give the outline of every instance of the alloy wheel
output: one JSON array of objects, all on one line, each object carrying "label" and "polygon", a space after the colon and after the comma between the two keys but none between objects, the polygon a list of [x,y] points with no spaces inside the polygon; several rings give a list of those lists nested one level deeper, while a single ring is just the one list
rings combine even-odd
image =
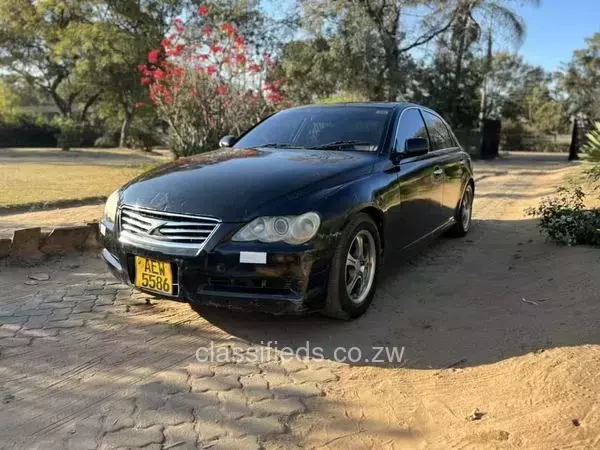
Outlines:
[{"label": "alloy wheel", "polygon": [[348,250],[345,269],[345,282],[347,294],[350,300],[355,304],[361,304],[368,296],[374,281],[376,269],[376,249],[375,240],[370,231],[363,229],[356,234]]},{"label": "alloy wheel", "polygon": [[469,186],[465,191],[462,201],[461,210],[461,216],[462,226],[465,231],[468,231],[470,227],[472,213],[473,195],[472,190]]}]

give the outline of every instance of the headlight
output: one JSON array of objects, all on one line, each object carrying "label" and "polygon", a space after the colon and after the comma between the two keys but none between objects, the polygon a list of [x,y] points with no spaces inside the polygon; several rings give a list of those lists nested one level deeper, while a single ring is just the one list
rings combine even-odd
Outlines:
[{"label": "headlight", "polygon": [[320,224],[320,216],[314,212],[310,212],[299,216],[288,216],[260,217],[254,220],[245,226],[233,237],[233,241],[258,241],[267,243],[272,242],[285,242],[291,244],[301,244],[306,242],[313,238],[318,231]]},{"label": "headlight", "polygon": [[107,200],[105,205],[103,218],[107,221],[111,223],[115,223],[118,204],[119,195],[117,190],[110,195]]}]

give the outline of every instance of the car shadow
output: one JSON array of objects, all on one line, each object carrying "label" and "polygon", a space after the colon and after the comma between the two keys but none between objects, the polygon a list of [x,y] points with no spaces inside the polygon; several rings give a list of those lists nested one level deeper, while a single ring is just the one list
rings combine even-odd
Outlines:
[{"label": "car shadow", "polygon": [[[403,258],[388,258],[378,283],[378,290],[372,306],[363,317],[348,322],[333,320],[317,315],[302,317],[271,316],[258,313],[239,312],[196,306],[196,311],[217,327],[239,338],[255,344],[302,352],[319,347],[324,358],[358,365],[431,369],[472,366],[494,363],[512,357],[556,347],[600,343],[597,325],[600,320],[600,304],[597,300],[600,289],[600,278],[585,269],[598,263],[597,249],[585,247],[560,247],[546,241],[538,234],[535,220],[503,221],[475,221],[470,235],[463,239],[440,239],[430,242]],[[358,348],[349,355],[348,350],[353,347]]]}]

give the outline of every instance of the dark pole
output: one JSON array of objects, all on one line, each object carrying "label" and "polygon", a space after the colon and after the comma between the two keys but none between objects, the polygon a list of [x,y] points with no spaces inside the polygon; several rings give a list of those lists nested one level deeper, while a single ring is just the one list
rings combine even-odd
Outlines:
[{"label": "dark pole", "polygon": [[578,129],[578,123],[577,119],[574,119],[573,124],[572,136],[569,153],[569,161],[578,160],[579,158],[578,154],[579,152],[579,145],[578,138],[579,134]]}]

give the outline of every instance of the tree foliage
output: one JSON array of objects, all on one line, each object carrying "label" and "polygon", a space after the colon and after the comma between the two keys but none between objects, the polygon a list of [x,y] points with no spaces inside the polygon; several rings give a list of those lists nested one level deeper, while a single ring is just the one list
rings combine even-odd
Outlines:
[{"label": "tree foliage", "polygon": [[573,115],[582,114],[593,120],[600,118],[600,33],[596,33],[591,37],[586,40],[587,48],[574,51],[572,60],[568,64],[564,73],[559,80],[561,89],[567,94],[569,111]]},{"label": "tree foliage", "polygon": [[186,156],[214,149],[223,135],[229,134],[238,135],[268,114],[276,110],[284,101],[280,90],[283,80],[268,81],[265,76],[276,62],[266,53],[261,60],[253,59],[249,45],[245,38],[231,22],[221,23],[210,15],[210,8],[203,4],[198,10],[198,16],[190,20],[187,27],[181,19],[175,19],[173,32],[161,42],[161,47],[148,52],[148,64],[139,66],[142,85],[148,85],[151,100],[160,118],[169,123],[169,137],[170,147],[176,157]]}]

